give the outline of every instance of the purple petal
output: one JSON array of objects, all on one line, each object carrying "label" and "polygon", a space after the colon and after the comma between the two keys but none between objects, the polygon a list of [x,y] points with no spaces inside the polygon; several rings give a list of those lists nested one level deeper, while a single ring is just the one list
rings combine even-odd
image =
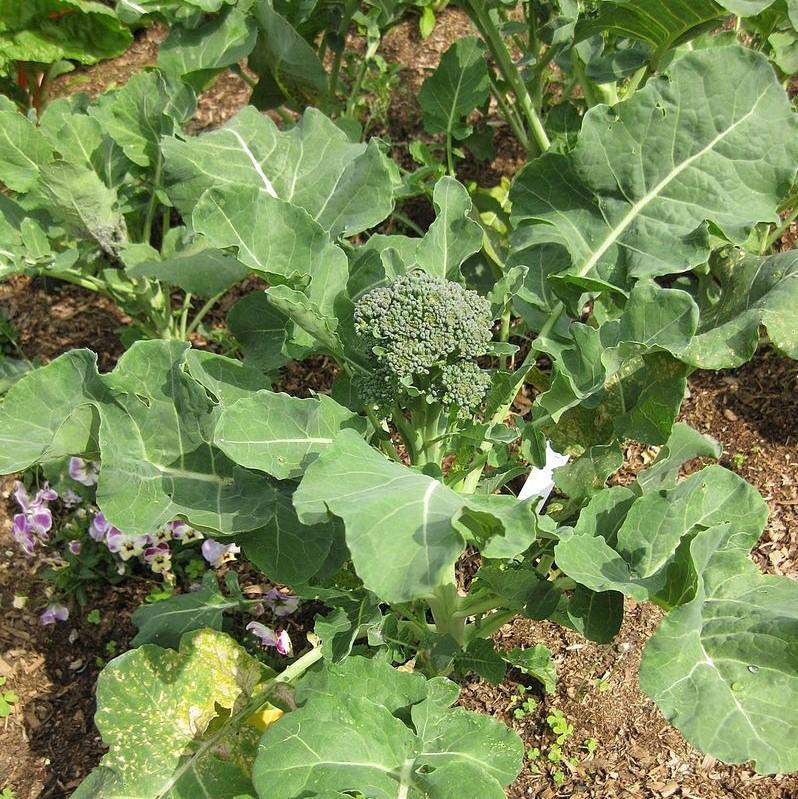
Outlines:
[{"label": "purple petal", "polygon": [[53,603],[46,608],[39,618],[42,625],[49,625],[53,624],[57,621],[66,621],[69,616],[69,609],[59,603]]},{"label": "purple petal", "polygon": [[58,494],[54,489],[50,488],[49,483],[45,483],[44,487],[38,491],[33,502],[34,505],[40,506],[47,502],[58,500]]},{"label": "purple petal", "polygon": [[149,546],[143,550],[144,561],[151,562],[156,558],[160,556],[171,556],[171,553],[169,545],[165,543],[159,543],[153,546]]},{"label": "purple petal", "polygon": [[22,482],[16,481],[13,493],[13,497],[22,510],[26,511],[30,508],[31,502],[30,498]]},{"label": "purple petal", "polygon": [[259,622],[252,621],[246,626],[246,630],[250,632],[255,636],[260,639],[261,646],[265,648],[277,646],[278,641],[277,636],[274,630]]},{"label": "purple petal", "polygon": [[97,512],[94,517],[89,528],[89,533],[92,539],[98,542],[102,541],[110,531],[111,527],[102,512]]},{"label": "purple petal", "polygon": [[14,540],[18,543],[25,553],[30,556],[34,554],[36,540],[33,534],[29,528],[27,520],[24,514],[16,514],[13,521],[12,532]]},{"label": "purple petal", "polygon": [[269,604],[274,614],[279,617],[289,616],[297,610],[299,603],[299,598],[295,596],[282,593],[276,589],[271,589],[264,597],[265,601]]},{"label": "purple petal", "polygon": [[277,635],[276,646],[277,650],[281,655],[289,656],[294,652],[290,638],[285,630],[281,630]]},{"label": "purple petal", "polygon": [[82,544],[80,540],[70,540],[68,544],[69,551],[74,555],[79,555],[82,548]]},{"label": "purple petal", "polygon": [[93,462],[89,462],[77,457],[71,457],[69,463],[69,474],[72,479],[86,486],[93,486],[97,484],[99,471],[99,464]]},{"label": "purple petal", "polygon": [[49,509],[43,508],[32,512],[29,517],[30,527],[34,533],[45,540],[47,539],[47,534],[52,527],[52,515]]},{"label": "purple petal", "polygon": [[[116,527],[110,527],[105,536],[105,542],[108,549],[111,553],[117,553],[119,552],[124,541],[124,535]],[[93,540],[102,540],[102,537],[98,539],[93,535],[91,530],[90,530]]]}]

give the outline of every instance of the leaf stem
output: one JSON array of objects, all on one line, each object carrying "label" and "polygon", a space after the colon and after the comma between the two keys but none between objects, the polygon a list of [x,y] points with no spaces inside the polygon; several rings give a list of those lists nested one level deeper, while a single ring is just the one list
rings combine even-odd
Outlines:
[{"label": "leaf stem", "polygon": [[465,9],[489,46],[501,74],[514,93],[517,103],[533,137],[535,148],[531,139],[528,143],[527,151],[531,155],[536,155],[549,149],[550,143],[544,127],[534,107],[531,97],[505,44],[494,20],[495,12],[488,9],[483,0],[466,0]]},{"label": "leaf stem", "polygon": [[223,297],[226,292],[222,291],[208,299],[195,316],[185,332],[183,338],[187,339],[191,334],[195,332],[205,317],[221,298]]}]

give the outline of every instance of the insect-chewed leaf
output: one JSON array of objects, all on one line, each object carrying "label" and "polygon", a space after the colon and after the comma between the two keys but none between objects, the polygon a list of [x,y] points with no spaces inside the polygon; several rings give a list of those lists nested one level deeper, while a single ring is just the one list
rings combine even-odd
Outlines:
[{"label": "insect-chewed leaf", "polygon": [[791,358],[798,359],[798,325],[795,318],[795,310],[798,305],[798,252],[788,251],[764,258],[748,255],[724,265],[719,296],[714,303],[702,307],[697,334],[686,351],[680,357],[689,363],[708,369],[718,369],[738,366],[749,360],[754,354],[759,343],[759,326],[765,326],[772,343]]},{"label": "insect-chewed leaf", "polygon": [[380,223],[393,209],[393,189],[386,160],[375,141],[368,144],[353,144],[341,130],[321,112],[310,107],[295,127],[282,133],[268,117],[247,106],[219,130],[188,139],[168,138],[162,141],[170,198],[187,219],[202,195],[208,188],[249,187],[304,209],[332,237],[353,235]]},{"label": "insect-chewed leaf", "polygon": [[301,708],[282,717],[265,732],[260,744],[252,779],[260,795],[272,799],[297,799],[311,791],[313,796],[332,796],[336,792],[359,791],[371,796],[441,799],[477,795],[482,799],[502,799],[504,787],[516,777],[524,752],[518,735],[494,719],[450,707],[457,699],[457,686],[442,677],[427,681],[419,675],[398,672],[386,664],[354,656],[342,664],[328,667],[317,675],[308,675],[296,691]]},{"label": "insect-chewed leaf", "polygon": [[516,178],[511,194],[514,221],[526,228],[524,239],[563,245],[570,252],[572,264],[565,272],[564,280],[596,279],[627,290],[636,278],[682,272],[705,261],[709,255],[708,220],[731,240],[742,244],[756,221],[776,222],[779,203],[793,181],[798,157],[798,124],[787,97],[765,56],[736,46],[691,52],[673,63],[669,76],[653,80],[626,101],[611,108],[599,105],[586,113],[576,149],[569,155],[549,154],[529,164]]},{"label": "insect-chewed leaf", "polygon": [[74,794],[78,799],[122,799],[126,797],[162,797],[166,799],[193,796],[212,796],[218,799],[228,799],[253,792],[250,774],[259,732],[243,724],[242,712],[267,675],[260,663],[225,634],[207,629],[185,634],[177,651],[147,644],[115,658],[100,675],[98,683],[96,724],[109,750],[100,765]]},{"label": "insect-chewed leaf", "polygon": [[323,394],[317,398],[301,399],[284,394],[262,391],[248,398],[244,398],[223,410],[214,435],[214,443],[234,461],[249,468],[261,470],[281,480],[300,477],[311,463],[333,443],[338,433],[345,427],[360,433],[365,433],[366,421]]},{"label": "insect-chewed leaf", "polygon": [[670,612],[646,646],[640,670],[640,686],[693,745],[726,762],[737,763],[752,760],[760,773],[786,773],[798,770],[798,749],[794,746],[798,730],[798,677],[795,667],[798,644],[798,584],[789,578],[762,575],[747,557],[748,550],[734,534],[735,525],[726,524],[701,531],[690,544],[690,553],[698,578],[694,600]]}]

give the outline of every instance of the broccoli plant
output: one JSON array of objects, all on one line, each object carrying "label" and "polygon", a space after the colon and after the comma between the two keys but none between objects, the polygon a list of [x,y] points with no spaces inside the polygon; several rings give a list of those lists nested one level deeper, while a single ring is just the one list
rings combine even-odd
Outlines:
[{"label": "broccoli plant", "polygon": [[[100,463],[96,502],[109,523],[133,538],[178,519],[223,545],[234,543],[268,578],[327,606],[314,625],[323,677],[263,734],[226,732],[269,699],[246,701],[240,680],[255,686],[264,678],[225,642],[211,659],[193,652],[196,629],[223,625],[198,596],[182,614],[183,650],[139,649],[108,666],[98,719],[111,749],[106,766],[83,789],[86,796],[159,795],[203,773],[195,757],[246,770],[214,793],[276,796],[363,794],[443,797],[453,770],[466,775],[468,767],[429,745],[444,739],[452,690],[439,676],[478,673],[500,682],[509,663],[553,687],[551,654],[538,646],[497,652],[492,635],[517,615],[560,622],[594,641],[609,643],[621,627],[625,596],[661,606],[664,618],[645,648],[640,685],[693,744],[721,760],[752,763],[763,774],[798,770],[795,746],[798,676],[793,661],[798,588],[793,580],[760,574],[748,556],[767,523],[767,504],[751,485],[717,464],[718,443],[676,421],[691,369],[736,367],[755,355],[763,326],[773,347],[798,358],[798,331],[793,323],[798,254],[766,250],[797,173],[796,116],[767,57],[733,44],[690,50],[622,102],[587,110],[574,146],[533,159],[515,176],[506,201],[502,247],[489,233],[496,208],[479,211],[466,187],[447,175],[431,189],[435,218],[423,235],[366,234],[392,212],[397,174],[375,142],[357,146],[316,110],[286,132],[249,108],[219,129],[191,138],[174,129],[162,135],[163,192],[199,242],[266,278],[269,289],[243,297],[230,312],[230,327],[241,343],[244,364],[173,341],[138,341],[106,375],[88,350],[70,352],[19,379],[0,406],[0,472],[79,455]],[[376,684],[382,659],[424,673],[430,701],[377,693],[363,673],[342,696],[329,680],[366,651]],[[280,366],[311,355],[324,355],[337,371],[330,393],[299,399],[269,389]],[[628,485],[609,485],[629,439],[660,448],[656,459]],[[136,750],[127,724],[132,716],[153,734],[158,785],[136,784],[152,775],[145,749]],[[498,797],[510,773],[487,764],[469,782]],[[196,672],[192,686],[219,686],[196,701],[177,688],[175,677]],[[154,685],[144,698],[120,669],[128,666]],[[150,713],[152,696],[166,696],[181,714]],[[350,769],[365,740],[371,769]],[[466,551],[479,564],[475,576],[457,568]],[[711,462],[684,477],[682,466],[698,456]],[[366,737],[345,739],[341,727],[361,725]],[[216,667],[231,671],[234,685],[213,680]],[[551,448],[571,459],[554,470]],[[121,704],[114,693],[129,688],[134,695]],[[527,475],[534,489],[515,493]]]},{"label": "broccoli plant", "polygon": [[492,318],[490,303],[475,292],[453,282],[418,271],[399,276],[389,286],[376,288],[358,299],[354,311],[354,328],[367,352],[366,371],[356,375],[355,387],[367,408],[373,409],[378,417],[391,419],[399,429],[411,463],[417,465],[434,464],[439,467],[446,440],[461,426],[478,415],[491,381],[489,373],[479,367],[476,359],[491,350]]}]

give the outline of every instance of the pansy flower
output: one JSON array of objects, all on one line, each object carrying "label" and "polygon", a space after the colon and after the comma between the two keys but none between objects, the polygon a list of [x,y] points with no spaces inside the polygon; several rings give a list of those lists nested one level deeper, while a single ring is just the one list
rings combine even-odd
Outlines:
[{"label": "pansy flower", "polygon": [[153,543],[149,535],[127,536],[116,528],[111,528],[106,537],[106,545],[109,551],[120,556],[122,560],[126,561],[133,557],[141,555],[148,546]]},{"label": "pansy flower", "polygon": [[82,544],[80,540],[74,539],[69,541],[68,546],[70,553],[76,556],[80,554],[82,548]]},{"label": "pansy flower", "polygon": [[69,617],[69,609],[60,603],[53,603],[48,606],[39,618],[41,624],[45,626],[55,624],[56,621],[66,621]]},{"label": "pansy flower", "polygon": [[91,461],[87,461],[78,457],[71,457],[69,461],[68,471],[71,478],[77,482],[88,487],[96,485],[98,481],[99,473],[99,463]]},{"label": "pansy flower", "polygon": [[167,523],[166,527],[170,532],[173,538],[184,543],[188,543],[194,541],[204,539],[204,535],[189,525],[185,521],[179,520],[175,520]]},{"label": "pansy flower", "polygon": [[289,656],[293,654],[293,648],[290,638],[285,630],[275,630],[259,622],[252,621],[245,628],[260,640],[262,648],[267,649],[273,647],[282,655]]},{"label": "pansy flower", "polygon": [[150,566],[153,572],[162,574],[169,571],[171,567],[171,551],[169,545],[164,542],[153,542],[143,550],[143,558]]},{"label": "pansy flower", "polygon": [[236,560],[236,556],[240,551],[240,547],[235,544],[230,544],[224,545],[212,539],[206,539],[203,543],[201,548],[203,557],[214,568],[219,568],[225,563]]}]

